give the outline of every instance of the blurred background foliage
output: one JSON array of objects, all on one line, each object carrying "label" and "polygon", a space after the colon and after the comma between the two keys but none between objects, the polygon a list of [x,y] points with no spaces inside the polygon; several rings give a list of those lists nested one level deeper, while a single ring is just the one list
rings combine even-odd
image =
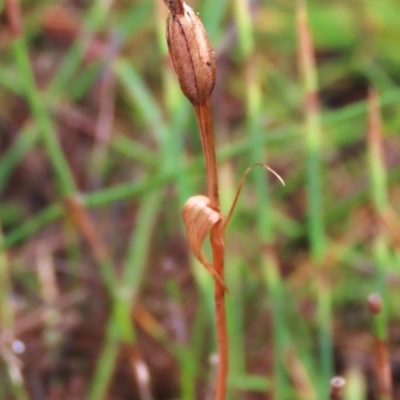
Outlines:
[{"label": "blurred background foliage", "polygon": [[[12,37],[7,22],[4,1],[0,1],[0,242],[1,326],[0,399],[211,399],[215,367],[211,356],[215,351],[212,279],[188,253],[180,210],[188,197],[205,192],[205,179],[200,140],[192,108],[181,94],[168,57],[164,31],[168,11],[162,0],[64,0],[46,1],[20,0],[24,35]],[[317,70],[309,69],[302,74],[317,74],[320,107],[315,113],[306,106],[313,89],[302,77],[296,2],[276,0],[201,0],[188,4],[199,12],[216,52],[218,78],[213,97],[214,128],[220,163],[222,210],[227,213],[244,170],[254,162],[266,163],[284,178],[286,186],[261,169],[250,173],[226,236],[226,280],[233,296],[227,298],[231,364],[228,399],[328,399],[329,379],[339,373],[348,379],[344,399],[376,399],[370,320],[365,299],[373,292],[381,292],[386,310],[380,326],[387,331],[394,382],[400,380],[399,349],[400,190],[397,184],[400,174],[400,68],[399,0],[309,0],[307,4]],[[367,104],[372,88],[381,106],[376,106]],[[372,123],[381,114],[381,128]]]}]

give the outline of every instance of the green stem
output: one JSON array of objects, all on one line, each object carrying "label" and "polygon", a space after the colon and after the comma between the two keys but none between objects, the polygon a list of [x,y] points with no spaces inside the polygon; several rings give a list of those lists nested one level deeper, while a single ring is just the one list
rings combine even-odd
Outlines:
[{"label": "green stem", "polygon": [[[264,279],[272,304],[273,358],[274,368],[273,366],[274,383],[272,390],[274,399],[281,400],[286,396],[284,389],[287,385],[283,362],[284,354],[284,332],[285,328],[281,306],[282,302],[281,280],[279,267],[273,253],[273,241],[274,233],[271,202],[267,179],[263,170],[255,169],[252,173],[254,177],[254,184],[257,199],[256,208],[257,234],[264,249],[262,263],[262,271]],[[264,139],[268,135],[262,135],[261,118],[262,111],[260,85],[257,76],[257,66],[252,58],[254,49],[254,37],[252,20],[248,3],[242,0],[235,0],[235,15],[237,22],[239,34],[239,44],[242,56],[245,62],[246,84],[247,130],[250,137],[250,163],[266,163],[266,153],[264,147]]]},{"label": "green stem", "polygon": [[323,270],[323,259],[326,246],[324,219],[322,208],[322,188],[321,155],[322,151],[321,122],[319,106],[317,73],[314,56],[313,45],[307,15],[306,0],[298,0],[297,5],[300,67],[303,75],[303,79],[305,102],[305,138],[307,165],[307,200],[309,241],[311,248],[311,254],[316,270],[317,310],[317,319],[319,326],[320,365],[321,369],[320,399],[328,399],[329,383],[332,375],[333,358],[332,354],[331,311],[330,286],[326,274]]}]

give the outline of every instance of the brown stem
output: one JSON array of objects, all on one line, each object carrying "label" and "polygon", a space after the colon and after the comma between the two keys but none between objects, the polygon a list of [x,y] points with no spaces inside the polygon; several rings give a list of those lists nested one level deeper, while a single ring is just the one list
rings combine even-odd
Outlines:
[{"label": "brown stem", "polygon": [[375,336],[374,336],[373,340],[374,344],[375,366],[375,370],[378,388],[378,391],[380,399],[390,400],[393,399],[393,394],[392,381],[389,352],[387,345],[385,341]]},{"label": "brown stem", "polygon": [[[210,99],[203,104],[194,107],[200,131],[203,150],[205,160],[207,181],[207,192],[210,203],[210,207],[219,212],[220,208],[218,184],[218,177],[216,157],[211,115]],[[228,341],[225,306],[225,287],[217,280],[215,280],[215,303],[218,355],[218,363],[215,400],[225,400],[226,394],[226,386],[228,370]],[[210,235],[210,239],[213,256],[213,265],[219,276],[223,279],[224,273],[224,225],[222,219],[213,226]]]},{"label": "brown stem", "polygon": [[196,116],[200,130],[201,139],[206,167],[207,185],[207,192],[210,203],[210,207],[216,211],[220,211],[218,184],[218,178],[216,158],[211,113],[210,100],[208,100],[202,105],[198,105],[194,107]]},{"label": "brown stem", "polygon": [[6,0],[6,4],[5,5],[7,16],[9,28],[11,32],[11,34],[13,38],[17,38],[21,36],[22,32],[21,13],[19,2],[18,0]]},{"label": "brown stem", "polygon": [[[218,364],[216,386],[216,391],[215,400],[225,400],[226,394],[226,385],[228,370],[228,341],[225,306],[225,288],[219,281],[215,280],[215,298],[216,320],[217,335],[218,355]],[[223,278],[224,266],[224,231],[222,221],[219,221],[211,230],[210,238],[213,256],[213,265],[219,276]]]}]

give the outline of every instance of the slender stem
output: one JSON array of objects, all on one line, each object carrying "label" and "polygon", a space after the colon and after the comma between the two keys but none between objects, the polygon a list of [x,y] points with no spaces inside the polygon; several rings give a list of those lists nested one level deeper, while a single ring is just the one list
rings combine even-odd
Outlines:
[{"label": "slender stem", "polygon": [[214,140],[211,114],[210,99],[205,104],[194,107],[200,131],[203,150],[206,168],[207,184],[207,192],[210,203],[210,207],[218,212],[220,208],[219,200],[218,181],[218,177],[216,157]]},{"label": "slender stem", "polygon": [[388,344],[388,338],[385,307],[383,303],[381,295],[377,293],[373,293],[368,298],[368,305],[370,313],[372,317],[373,347],[375,362],[375,378],[377,382],[377,392],[379,400],[393,400],[393,388],[392,377]]},{"label": "slender stem", "polygon": [[[215,282],[215,295],[216,321],[217,334],[218,356],[217,382],[215,400],[225,400],[226,394],[226,385],[228,370],[228,341],[226,317],[225,302],[225,288],[217,279]],[[223,277],[224,267],[224,233],[222,221],[219,221],[211,230],[210,238],[213,255],[213,265],[219,275]]]},{"label": "slender stem", "polygon": [[[205,104],[194,107],[200,131],[206,168],[207,184],[207,192],[210,203],[210,207],[219,212],[220,206],[218,184],[218,176],[215,147],[212,124],[211,114],[210,99]],[[226,386],[228,370],[228,341],[225,302],[225,287],[219,282],[215,280],[215,290],[214,294],[215,302],[218,356],[218,364],[215,400],[225,400],[226,394]],[[213,265],[218,274],[223,278],[224,272],[224,226],[222,220],[213,226],[210,235],[210,239],[213,256]]]},{"label": "slender stem", "polygon": [[321,369],[320,399],[327,399],[327,389],[332,373],[333,356],[332,349],[332,314],[331,291],[329,279],[324,269],[323,259],[326,248],[326,238],[324,222],[322,191],[322,179],[321,154],[322,150],[321,117],[319,104],[317,71],[312,37],[308,17],[306,0],[297,0],[297,18],[299,45],[299,63],[302,73],[305,98],[304,104],[306,157],[307,161],[307,180],[308,226],[311,255],[315,267],[317,307],[317,319],[319,326],[320,365]]}]

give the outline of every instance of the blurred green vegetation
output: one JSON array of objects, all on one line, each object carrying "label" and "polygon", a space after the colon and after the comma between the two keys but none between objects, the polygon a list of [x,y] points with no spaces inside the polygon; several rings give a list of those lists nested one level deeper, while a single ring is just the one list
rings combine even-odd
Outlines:
[{"label": "blurred green vegetation", "polygon": [[[0,1],[0,207],[1,235],[0,282],[2,339],[0,353],[0,399],[209,399],[216,368],[210,357],[215,351],[212,277],[189,255],[179,210],[190,196],[204,193],[205,179],[199,134],[192,109],[180,91],[168,57],[164,33],[167,9],[161,0],[85,1],[25,1],[21,1],[24,36],[12,39],[4,12],[5,2]],[[295,1],[202,0],[188,4],[199,12],[216,52],[218,81],[213,96],[214,127],[220,166],[220,188],[223,212],[227,213],[244,170],[255,162],[265,163],[282,175],[286,186],[260,168],[250,173],[226,236],[226,280],[233,297],[226,297],[230,343],[229,399],[329,399],[329,379],[338,374],[347,378],[344,400],[377,399],[373,374],[370,318],[367,311],[367,296],[376,291],[382,294],[385,310],[381,323],[387,331],[393,366],[398,346],[395,335],[399,328],[400,194],[397,183],[400,176],[400,59],[399,0],[309,0],[307,4],[316,58],[316,72],[320,110],[310,117],[305,100],[313,89],[302,80]],[[382,143],[369,139],[368,92],[373,89],[380,101]],[[26,347],[22,353],[14,350],[19,341]],[[394,382],[400,373],[393,368]]]}]

